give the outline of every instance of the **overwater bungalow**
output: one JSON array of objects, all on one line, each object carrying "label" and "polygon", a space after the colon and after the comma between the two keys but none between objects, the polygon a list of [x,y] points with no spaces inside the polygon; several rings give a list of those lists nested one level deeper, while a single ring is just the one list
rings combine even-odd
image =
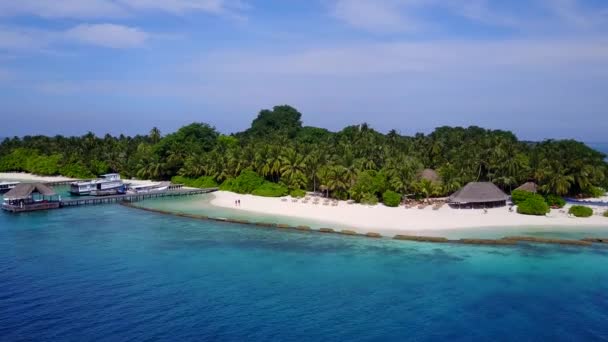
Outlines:
[{"label": "overwater bungalow", "polygon": [[2,209],[12,212],[21,212],[60,208],[60,196],[49,186],[39,183],[22,183],[17,185],[4,195]]},{"label": "overwater bungalow", "polygon": [[492,183],[488,182],[472,182],[467,184],[462,188],[450,196],[448,200],[449,205],[454,208],[489,208],[505,206],[508,199],[508,196],[502,190]]}]

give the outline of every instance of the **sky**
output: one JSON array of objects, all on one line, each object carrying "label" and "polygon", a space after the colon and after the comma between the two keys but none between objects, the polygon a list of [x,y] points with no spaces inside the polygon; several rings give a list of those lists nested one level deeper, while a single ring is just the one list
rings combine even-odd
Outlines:
[{"label": "sky", "polygon": [[155,0],[0,0],[0,136],[35,134],[81,135],[90,130],[98,134],[145,134],[153,125],[168,133],[190,122],[207,122],[225,134],[246,129],[261,109],[289,103],[303,113],[304,124],[338,130],[345,126],[365,122],[383,132],[394,129],[405,135],[430,131],[439,126],[477,126],[514,131],[521,139],[572,138],[588,141],[608,141],[608,1],[599,0]]}]

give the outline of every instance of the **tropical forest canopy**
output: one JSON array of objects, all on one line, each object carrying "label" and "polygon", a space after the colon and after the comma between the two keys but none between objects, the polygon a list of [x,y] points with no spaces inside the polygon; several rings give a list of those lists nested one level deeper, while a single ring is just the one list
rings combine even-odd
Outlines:
[{"label": "tropical forest canopy", "polygon": [[[573,140],[548,140],[540,142],[520,142],[512,132],[498,130],[489,130],[477,127],[440,127],[428,135],[403,136],[393,130],[384,135],[365,124],[349,126],[336,133],[322,128],[303,126],[300,113],[294,108],[284,105],[261,111],[247,130],[229,135],[222,134],[206,123],[193,123],[165,136],[155,127],[147,135],[98,137],[91,133],[78,137],[48,136],[31,136],[7,138],[0,144],[0,171],[25,171],[43,175],[61,175],[79,178],[89,178],[108,172],[118,172],[126,178],[174,179],[203,186],[222,184],[223,188],[240,192],[255,192],[264,195],[283,195],[289,192],[322,191],[333,197],[368,202],[395,197],[394,193],[426,197],[448,195],[470,181],[490,181],[508,191],[527,181],[535,181],[543,193],[563,195],[593,195],[608,187],[608,167],[603,154]],[[419,177],[423,169],[435,169],[441,178],[440,182]]]}]

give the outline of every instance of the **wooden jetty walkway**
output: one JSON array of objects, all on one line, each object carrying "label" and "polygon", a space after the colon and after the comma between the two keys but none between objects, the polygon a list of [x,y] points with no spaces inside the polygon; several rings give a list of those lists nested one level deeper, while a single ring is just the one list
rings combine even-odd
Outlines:
[{"label": "wooden jetty walkway", "polygon": [[123,202],[135,202],[147,199],[166,197],[187,196],[210,193],[218,190],[218,188],[208,188],[204,189],[182,189],[161,191],[144,193],[103,196],[71,199],[64,199],[60,201],[60,207],[66,207],[90,205],[106,204]]}]

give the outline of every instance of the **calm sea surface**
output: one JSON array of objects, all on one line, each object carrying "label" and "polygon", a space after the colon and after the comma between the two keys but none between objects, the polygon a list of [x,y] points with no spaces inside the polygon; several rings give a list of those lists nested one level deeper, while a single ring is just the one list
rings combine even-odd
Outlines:
[{"label": "calm sea surface", "polygon": [[577,248],[549,246],[483,247],[413,243],[282,231],[164,216],[113,205],[17,215],[0,213],[0,341],[124,341],[129,340],[202,341],[301,340],[314,341],[495,340],[590,341],[608,339],[608,247]]}]

